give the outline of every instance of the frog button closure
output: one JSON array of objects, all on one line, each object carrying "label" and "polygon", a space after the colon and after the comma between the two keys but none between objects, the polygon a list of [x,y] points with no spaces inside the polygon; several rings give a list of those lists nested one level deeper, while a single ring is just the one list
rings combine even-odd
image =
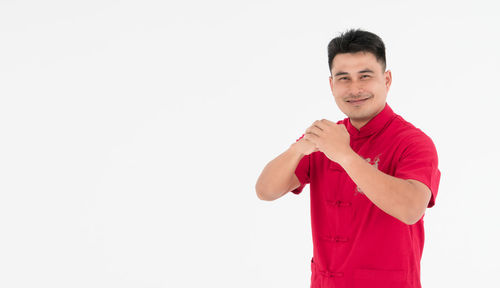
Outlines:
[{"label": "frog button closure", "polygon": [[338,243],[341,242],[348,242],[349,240],[349,238],[347,237],[336,235],[338,236],[331,237],[333,236],[326,236],[320,237],[324,240]]},{"label": "frog button closure", "polygon": [[311,269],[313,272],[321,274],[322,276],[329,277],[344,277],[344,273],[342,272],[334,272],[326,270],[323,270],[318,267],[317,268],[316,262],[315,264],[312,258],[311,261]]},{"label": "frog button closure", "polygon": [[349,240],[349,238],[347,237],[339,236],[335,236],[334,239],[335,242],[348,242]]},{"label": "frog button closure", "polygon": [[344,201],[338,200],[337,202],[336,200],[336,205],[340,207],[347,207],[351,206],[351,202]]},{"label": "frog button closure", "polygon": [[347,201],[336,200],[336,201],[327,200],[327,202],[329,205],[341,207],[348,207],[352,205],[352,203]]},{"label": "frog button closure", "polygon": [[332,277],[343,277],[344,275],[344,273],[342,272],[328,272],[329,275],[327,276]]},{"label": "frog button closure", "polygon": [[343,277],[344,275],[344,273],[343,272],[339,272],[323,271],[319,271],[320,274],[327,277]]}]

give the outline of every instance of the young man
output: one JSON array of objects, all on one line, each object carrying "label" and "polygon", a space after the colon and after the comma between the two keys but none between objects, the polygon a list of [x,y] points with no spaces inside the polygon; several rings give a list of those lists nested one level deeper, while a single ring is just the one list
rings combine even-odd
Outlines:
[{"label": "young man", "polygon": [[349,117],[335,123],[325,119],[313,122],[303,135],[283,153],[267,164],[256,183],[256,192],[260,199],[269,201],[277,199],[290,191],[298,195],[306,184],[310,184],[313,255],[311,262],[311,287],[406,287],[421,287],[420,276],[420,264],[424,243],[424,227],[423,218],[426,208],[434,206],[441,174],[438,168],[438,156],[432,140],[423,132],[394,112],[386,101],[392,78],[390,70],[386,70],[385,47],[381,39],[375,34],[360,30],[350,30],[331,40],[328,46],[331,90],[338,108]]}]

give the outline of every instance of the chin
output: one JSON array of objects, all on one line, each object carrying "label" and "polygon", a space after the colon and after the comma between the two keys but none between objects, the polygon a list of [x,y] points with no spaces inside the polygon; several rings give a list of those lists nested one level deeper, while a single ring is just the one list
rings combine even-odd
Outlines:
[{"label": "chin", "polygon": [[354,115],[348,115],[348,117],[354,121],[361,122],[369,121],[372,117],[371,115],[362,115],[356,114]]},{"label": "chin", "polygon": [[346,111],[349,113],[345,113],[348,117],[354,120],[359,121],[364,121],[370,119],[374,116],[374,112],[376,112],[372,109],[363,109],[359,111]]}]

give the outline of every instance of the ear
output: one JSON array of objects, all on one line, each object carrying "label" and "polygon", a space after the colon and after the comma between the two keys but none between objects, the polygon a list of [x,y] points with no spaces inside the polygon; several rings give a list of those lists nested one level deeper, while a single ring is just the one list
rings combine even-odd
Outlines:
[{"label": "ear", "polygon": [[392,82],[392,75],[390,70],[387,70],[384,74],[386,90],[388,92]]},{"label": "ear", "polygon": [[332,76],[329,76],[329,79],[330,87],[333,94],[333,80]]}]

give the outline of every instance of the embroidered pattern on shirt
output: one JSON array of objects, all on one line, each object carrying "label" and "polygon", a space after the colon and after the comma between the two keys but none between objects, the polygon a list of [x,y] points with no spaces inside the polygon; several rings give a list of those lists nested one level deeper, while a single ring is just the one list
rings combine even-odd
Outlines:
[{"label": "embroidered pattern on shirt", "polygon": [[[368,157],[369,158],[364,158],[366,161],[376,168],[379,169],[378,166],[380,159],[380,155],[382,154],[378,154],[372,161],[372,159]],[[359,186],[356,186],[354,194],[356,196],[358,193],[363,194],[365,194]]]}]

